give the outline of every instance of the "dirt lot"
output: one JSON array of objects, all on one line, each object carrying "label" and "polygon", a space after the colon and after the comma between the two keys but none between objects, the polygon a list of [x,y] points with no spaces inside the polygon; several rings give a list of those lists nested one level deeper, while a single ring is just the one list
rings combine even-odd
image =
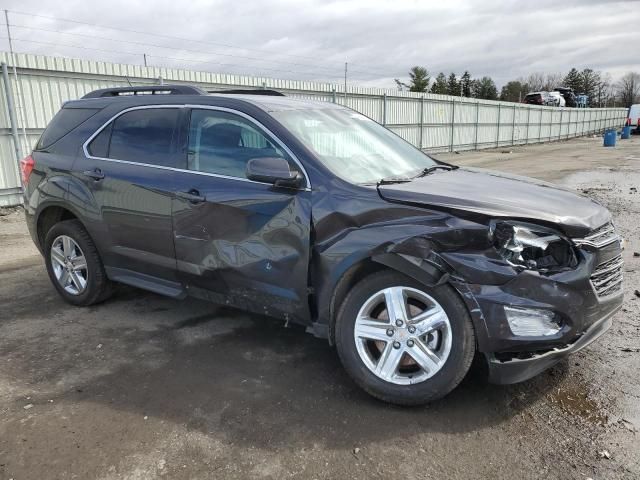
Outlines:
[{"label": "dirt lot", "polygon": [[613,211],[618,228],[627,239],[625,308],[616,316],[614,327],[598,342],[530,382],[508,387],[488,385],[476,367],[452,395],[425,408],[396,408],[371,399],[346,377],[333,350],[323,341],[266,318],[246,314],[194,300],[176,301],[122,286],[108,303],[84,310],[63,303],[50,284],[41,259],[28,236],[21,212],[1,211],[0,228],[0,479],[231,478],[509,478],[615,479],[640,477],[640,299],[633,292],[640,287],[640,240],[640,137],[610,149],[601,148],[601,139],[579,139],[550,145],[443,156],[454,163],[499,169],[561,182],[597,198]]}]

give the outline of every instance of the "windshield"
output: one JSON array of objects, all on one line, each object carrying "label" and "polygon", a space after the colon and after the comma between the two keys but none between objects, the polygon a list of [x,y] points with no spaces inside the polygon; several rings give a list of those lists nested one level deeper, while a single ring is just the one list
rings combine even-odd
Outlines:
[{"label": "windshield", "polygon": [[338,176],[352,183],[359,184],[375,183],[384,178],[408,177],[438,163],[393,133],[367,117],[350,110],[329,108],[312,110],[289,110],[272,112],[273,116],[289,129],[297,138],[316,154],[325,166]]}]

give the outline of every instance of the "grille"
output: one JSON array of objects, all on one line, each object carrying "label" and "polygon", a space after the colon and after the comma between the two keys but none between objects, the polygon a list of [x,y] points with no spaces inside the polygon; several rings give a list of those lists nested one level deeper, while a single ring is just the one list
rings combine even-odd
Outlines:
[{"label": "grille", "polygon": [[611,259],[598,265],[595,269],[590,278],[592,284],[598,297],[605,297],[617,293],[622,290],[623,280],[623,264],[622,255],[619,255]]},{"label": "grille", "polygon": [[585,244],[594,246],[598,248],[609,244],[615,241],[619,238],[612,223],[608,222],[592,231],[587,236],[582,239],[574,239],[574,242],[578,244]]}]

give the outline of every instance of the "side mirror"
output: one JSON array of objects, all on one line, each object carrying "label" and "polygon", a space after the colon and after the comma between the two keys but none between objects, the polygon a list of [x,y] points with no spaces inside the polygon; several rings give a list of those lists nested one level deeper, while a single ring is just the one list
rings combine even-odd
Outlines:
[{"label": "side mirror", "polygon": [[289,164],[284,158],[276,157],[262,157],[250,159],[247,164],[246,171],[246,177],[251,180],[273,184],[279,187],[300,188],[303,178],[299,172],[291,171]]}]

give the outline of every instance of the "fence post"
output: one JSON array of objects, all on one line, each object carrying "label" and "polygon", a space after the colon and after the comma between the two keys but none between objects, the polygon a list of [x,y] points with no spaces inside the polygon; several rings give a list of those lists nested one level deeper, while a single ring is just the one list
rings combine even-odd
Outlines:
[{"label": "fence post", "polygon": [[573,112],[574,114],[573,110],[570,110],[569,112],[569,116],[568,127],[567,132],[566,139],[569,139],[571,131],[570,133],[570,131],[572,123],[574,123],[576,122],[572,122]]},{"label": "fence post", "polygon": [[386,126],[387,120],[386,122],[387,114],[387,96],[386,92],[384,92],[382,100],[383,100],[382,110],[382,124]]},{"label": "fence post", "polygon": [[512,128],[512,144],[510,145],[514,146],[515,145],[514,140],[515,142],[515,133],[516,113],[516,107],[515,102],[513,108]]},{"label": "fence post", "polygon": [[423,147],[423,143],[424,123],[424,95],[422,95],[420,101],[420,122],[419,143],[419,147],[422,151]]},{"label": "fence post", "polygon": [[480,102],[476,100],[476,108],[475,129],[475,133],[474,150],[478,150],[478,138],[479,122],[479,118]]},{"label": "fence post", "polygon": [[596,128],[596,132],[600,133],[602,125],[602,111],[598,111],[597,114],[598,114],[597,119]]},{"label": "fence post", "polygon": [[538,143],[542,142],[541,141],[542,135],[542,121],[543,111],[543,107],[541,107],[540,110],[539,128]]},{"label": "fence post", "polygon": [[2,62],[1,66],[2,70],[3,83],[4,83],[6,99],[9,116],[11,131],[15,150],[16,160],[18,163],[18,172],[20,171],[19,167],[19,163],[22,156],[16,117],[15,110],[15,106],[11,89],[9,82],[8,68],[6,63]]},{"label": "fence post", "polygon": [[501,104],[498,104],[498,111],[497,126],[496,143],[496,147],[499,147],[500,131],[501,111]]},{"label": "fence post", "polygon": [[336,88],[337,87],[333,86],[332,91],[332,103],[336,104]]},{"label": "fence post", "polygon": [[561,113],[560,120],[559,128],[558,141],[562,140],[561,139],[562,129],[562,125],[564,109],[561,109]]},{"label": "fence post", "polygon": [[527,114],[526,129],[526,133],[525,144],[528,144],[529,142],[529,134],[530,118],[531,108],[527,106]]},{"label": "fence post", "polygon": [[455,118],[455,98],[452,98],[451,103],[452,108],[451,121],[451,131],[450,148],[450,152],[453,152],[454,138]]}]

